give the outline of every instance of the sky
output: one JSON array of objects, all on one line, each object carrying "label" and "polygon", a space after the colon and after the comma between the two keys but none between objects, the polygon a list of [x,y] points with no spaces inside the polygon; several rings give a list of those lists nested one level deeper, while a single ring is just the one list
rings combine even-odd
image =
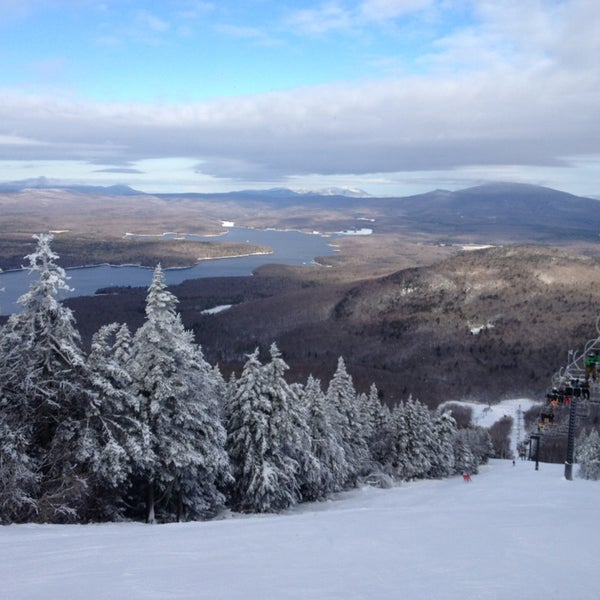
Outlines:
[{"label": "sky", "polygon": [[147,192],[211,192],[278,187],[313,190],[331,187],[355,187],[380,196],[408,195],[437,188],[458,189],[489,181],[512,181],[544,185],[581,195],[600,197],[600,10],[595,0],[205,0],[0,0],[0,182],[42,177],[57,181],[107,185],[122,183]]},{"label": "sky", "polygon": [[296,600],[502,600],[510,599],[529,600],[597,600],[600,581],[597,559],[600,530],[597,499],[600,482],[578,479],[564,480],[564,465],[541,463],[537,472],[532,461],[493,460],[466,484],[461,477],[406,483],[390,489],[363,488],[339,494],[330,501],[300,505],[280,515],[227,515],[223,520],[163,525],[128,523],[85,525],[13,525],[0,528],[0,576],[4,597],[14,600],[80,600],[106,600],[125,597],[129,600],[250,600],[261,599]]}]

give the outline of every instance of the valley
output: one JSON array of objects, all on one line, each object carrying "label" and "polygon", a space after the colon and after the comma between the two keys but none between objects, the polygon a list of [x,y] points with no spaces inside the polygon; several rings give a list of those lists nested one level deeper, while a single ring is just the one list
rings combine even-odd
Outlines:
[{"label": "valley", "polygon": [[[290,367],[289,381],[304,381],[309,374],[328,380],[342,354],[359,390],[364,391],[375,381],[383,401],[391,405],[411,395],[432,406],[455,398],[495,402],[502,398],[542,395],[552,374],[562,363],[569,349],[580,347],[591,336],[600,308],[600,217],[598,201],[534,186],[497,184],[455,192],[438,191],[411,198],[312,197],[291,192],[177,196],[106,196],[70,191],[31,190],[0,194],[0,254],[3,269],[31,251],[31,234],[49,227],[70,231],[56,236],[55,248],[63,267],[84,262],[132,262],[132,255],[125,252],[125,232],[157,233],[167,230],[212,235],[221,230],[222,219],[246,227],[330,231],[361,228],[368,218],[373,235],[336,238],[337,253],[320,257],[310,268],[272,263],[256,268],[252,276],[194,278],[173,286],[185,326],[193,330],[209,362],[218,363],[224,373],[238,372],[248,353],[276,341]],[[85,344],[102,324],[119,320],[136,329],[143,320],[145,288],[118,287],[95,296],[69,299]],[[134,263],[172,266],[187,262],[187,241],[163,240],[138,247]],[[236,251],[214,238],[216,254]],[[202,311],[224,305],[232,307],[213,314]]]}]

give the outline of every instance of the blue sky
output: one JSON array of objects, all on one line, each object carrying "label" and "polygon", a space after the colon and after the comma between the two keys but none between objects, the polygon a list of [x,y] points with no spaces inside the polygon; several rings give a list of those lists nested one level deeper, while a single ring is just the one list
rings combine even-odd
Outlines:
[{"label": "blue sky", "polygon": [[214,191],[281,186],[296,188],[357,187],[377,195],[402,195],[441,187],[455,189],[487,181],[507,180],[541,184],[585,195],[600,196],[600,11],[595,0],[339,0],[316,2],[281,0],[164,1],[0,0],[0,181],[39,177],[96,184],[126,183],[144,191]]}]

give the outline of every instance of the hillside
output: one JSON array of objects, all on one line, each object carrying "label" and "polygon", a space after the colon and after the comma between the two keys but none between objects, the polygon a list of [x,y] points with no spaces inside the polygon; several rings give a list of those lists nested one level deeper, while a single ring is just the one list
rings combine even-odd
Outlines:
[{"label": "hillside", "polygon": [[[401,261],[407,253],[437,251],[437,255],[451,253],[447,244],[480,243],[541,243],[565,246],[597,245],[600,228],[600,202],[543,187],[519,184],[488,184],[454,192],[439,190],[416,196],[396,198],[357,197],[342,195],[296,193],[290,190],[271,190],[222,194],[143,194],[129,188],[106,188],[88,187],[54,188],[47,182],[35,180],[26,187],[16,184],[0,187],[0,268],[18,268],[34,233],[52,230],[61,233],[55,238],[64,266],[113,262],[124,264],[131,258],[131,243],[123,238],[128,232],[159,235],[166,231],[205,235],[222,234],[221,220],[234,221],[238,226],[332,232],[364,227],[366,219],[375,233],[367,239],[347,241],[343,244],[350,250],[350,260],[338,259],[336,266],[345,268],[344,277],[362,276],[380,262]],[[183,252],[174,241],[168,244],[163,240],[163,246],[132,251],[178,266],[193,264],[199,249]],[[235,249],[213,249],[207,256],[235,254]],[[221,240],[215,239],[213,246],[224,246]],[[360,246],[360,252],[352,252],[352,246]]]},{"label": "hillside", "polygon": [[300,290],[286,295],[238,306],[230,311],[191,323],[211,359],[223,364],[275,338],[290,364],[302,378],[310,372],[325,378],[334,367],[336,355],[344,355],[362,388],[375,381],[387,400],[393,403],[411,394],[432,405],[451,398],[470,397],[486,401],[508,396],[536,394],[544,390],[551,374],[562,364],[569,349],[581,346],[589,338],[600,310],[600,261],[596,258],[574,256],[552,249],[537,247],[510,247],[468,252],[427,267],[406,270],[355,285]]},{"label": "hillside", "polygon": [[[273,265],[259,268],[254,277],[190,281],[174,288],[186,326],[193,329],[210,362],[218,362],[226,374],[239,369],[247,353],[277,341],[291,367],[290,379],[304,380],[309,373],[328,381],[340,354],[344,356],[360,390],[376,382],[385,401],[392,404],[412,394],[432,406],[449,399],[466,397],[484,400],[541,393],[570,348],[578,348],[587,340],[600,309],[599,240],[600,202],[541,187],[518,184],[489,184],[454,192],[441,190],[402,199],[301,194],[286,190],[258,191],[217,195],[202,194],[153,196],[118,190],[35,188],[0,192],[0,258],[18,265],[31,249],[31,233],[49,228],[61,230],[54,245],[63,267],[80,263],[123,262],[182,264],[201,250],[177,239],[133,246],[122,237],[126,231],[164,232],[173,231],[216,232],[224,218],[243,226],[333,230],[372,225],[374,234],[337,239],[338,254],[319,258],[322,268],[307,269]],[[135,329],[142,323],[144,290],[127,290],[105,296],[68,300],[74,308],[86,343],[103,322],[126,321]],[[220,256],[236,250],[216,242],[207,255]],[[466,252],[461,249],[466,244],[493,244],[497,247]],[[221,305],[234,305],[220,314],[202,314],[202,310]]]},{"label": "hillside", "polygon": [[[480,243],[507,243],[540,242],[563,245],[577,241],[599,242],[600,202],[539,186],[509,183],[495,183],[482,185],[457,191],[438,190],[421,195],[398,199],[393,206],[402,217],[405,228],[428,233],[454,241],[470,241]],[[374,201],[384,212],[393,207],[384,202]],[[400,222],[392,217],[390,226],[384,225],[384,230],[391,229]]]},{"label": "hillside", "polygon": [[[469,251],[428,266],[400,270],[388,276],[349,283],[326,284],[298,279],[262,276],[190,281],[172,288],[180,300],[179,308],[187,327],[193,329],[209,361],[218,364],[226,372],[239,369],[247,353],[276,341],[290,367],[290,379],[303,381],[310,373],[326,381],[331,377],[339,354],[344,356],[358,388],[365,391],[375,381],[385,401],[392,404],[412,394],[432,407],[446,400],[471,398],[492,403],[500,398],[544,394],[552,373],[564,363],[568,349],[581,347],[594,333],[595,319],[600,313],[600,258],[573,254],[557,249],[540,246],[512,246]],[[142,321],[145,290],[137,289],[111,295],[69,300],[86,339],[104,322],[124,319],[135,329]],[[203,314],[202,310],[221,305],[233,306],[216,314]]]},{"label": "hillside", "polygon": [[563,479],[563,465],[541,464],[538,472],[530,462],[493,461],[467,484],[457,477],[439,481],[419,481],[384,490],[367,487],[338,495],[328,502],[301,505],[281,515],[243,516],[228,513],[223,520],[153,526],[125,523],[78,526],[18,525],[3,528],[0,550],[0,572],[4,597],[17,600],[68,598],[149,600],[155,598],[241,600],[259,598],[285,600],[397,600],[497,600],[516,597],[522,600],[596,600],[600,583],[600,574],[594,562],[600,528],[597,517],[598,482]]}]

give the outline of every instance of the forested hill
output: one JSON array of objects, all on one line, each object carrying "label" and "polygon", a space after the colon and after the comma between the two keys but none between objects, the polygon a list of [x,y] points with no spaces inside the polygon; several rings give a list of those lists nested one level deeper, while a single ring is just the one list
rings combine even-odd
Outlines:
[{"label": "forested hill", "polygon": [[600,201],[582,197],[539,186],[510,183],[493,183],[456,191],[438,190],[413,196],[394,199],[374,199],[369,203],[372,211],[380,214],[383,231],[395,231],[400,227],[407,231],[419,232],[447,238],[452,241],[467,240],[479,242],[514,243],[544,242],[556,245],[583,240],[597,242],[600,229]]},{"label": "forested hill", "polygon": [[328,383],[310,377],[292,385],[284,378],[288,367],[275,343],[270,344],[268,361],[261,361],[258,348],[246,357],[241,374],[225,381],[219,367],[208,363],[176,311],[177,299],[167,288],[163,268],[156,266],[145,300],[145,320],[133,335],[126,325],[115,323],[101,327],[94,335],[90,353],[82,351],[73,313],[59,301],[59,291],[67,287],[67,273],[54,262],[50,234],[39,234],[36,252],[29,256],[30,270],[37,275],[22,300],[24,310],[11,316],[0,332],[0,388],[2,395],[0,418],[0,523],[78,523],[144,518],[146,522],[210,519],[228,509],[243,513],[283,511],[301,502],[321,500],[367,481],[388,487],[395,480],[445,478],[457,473],[475,473],[495,451],[490,432],[478,427],[459,428],[451,415],[429,411],[424,404],[412,398],[390,410],[381,403],[375,384],[367,394],[358,393],[342,357],[338,358],[335,374]]},{"label": "forested hill", "polygon": [[[338,357],[343,354],[363,391],[375,381],[389,404],[412,394],[432,405],[450,398],[495,398],[515,394],[536,394],[545,388],[549,376],[570,349],[580,347],[588,338],[600,309],[598,263],[600,201],[536,186],[517,184],[489,184],[459,191],[440,190],[405,198],[385,198],[306,195],[284,190],[223,195],[104,195],[99,192],[36,189],[0,194],[0,233],[6,233],[1,251],[19,263],[32,250],[31,234],[50,228],[59,230],[54,245],[63,266],[71,266],[84,255],[86,263],[114,262],[125,231],[137,231],[142,223],[147,231],[222,231],[220,219],[230,219],[240,226],[335,231],[370,224],[374,235],[335,240],[342,252],[320,260],[329,267],[293,272],[285,268],[261,269],[255,277],[218,280],[198,280],[174,288],[185,323],[194,330],[209,359],[227,370],[239,370],[247,353],[277,341],[291,367],[291,377],[303,378],[309,374],[330,378]],[[78,325],[86,341],[104,322],[125,321],[135,329],[144,321],[143,300],[146,290],[128,290],[124,293],[68,301],[76,310]],[[167,266],[176,248],[157,247],[151,257]],[[466,242],[506,245],[468,253],[459,250]],[[202,314],[202,310],[221,305],[234,305],[220,314]],[[515,245],[533,242],[564,249]]]},{"label": "forested hill", "polygon": [[221,220],[231,221],[242,227],[271,228],[329,232],[369,226],[378,234],[401,235],[403,240],[434,243],[545,243],[556,245],[599,242],[600,220],[600,201],[538,186],[509,183],[488,184],[457,191],[438,190],[409,197],[385,198],[296,193],[290,190],[262,191],[220,194],[143,194],[126,187],[97,188],[89,187],[53,188],[38,182],[34,187],[19,188],[18,183],[0,187],[0,268],[15,268],[31,245],[31,234],[49,230],[61,231],[55,242],[64,265],[75,265],[82,252],[91,265],[118,260],[113,251],[107,252],[105,243],[122,244],[126,232],[142,232],[155,235],[168,231],[198,234],[222,234]]},{"label": "forested hill", "polygon": [[[290,367],[290,380],[303,380],[309,373],[325,379],[332,375],[338,356],[343,355],[358,387],[366,390],[375,381],[385,401],[391,404],[411,394],[432,406],[449,399],[470,398],[493,401],[503,397],[543,394],[552,373],[564,362],[568,349],[581,347],[594,332],[595,320],[600,311],[600,259],[539,246],[512,246],[465,252],[430,266],[402,270],[385,277],[354,283],[324,285],[262,276],[212,280],[196,280],[171,288],[180,300],[179,309],[187,327],[192,328],[208,359],[226,371],[239,369],[247,353],[276,341]],[[143,319],[144,290],[126,290],[122,294],[70,300],[85,338],[104,321],[124,319],[135,328]],[[201,314],[204,309],[229,304],[234,306],[217,314]]]}]

